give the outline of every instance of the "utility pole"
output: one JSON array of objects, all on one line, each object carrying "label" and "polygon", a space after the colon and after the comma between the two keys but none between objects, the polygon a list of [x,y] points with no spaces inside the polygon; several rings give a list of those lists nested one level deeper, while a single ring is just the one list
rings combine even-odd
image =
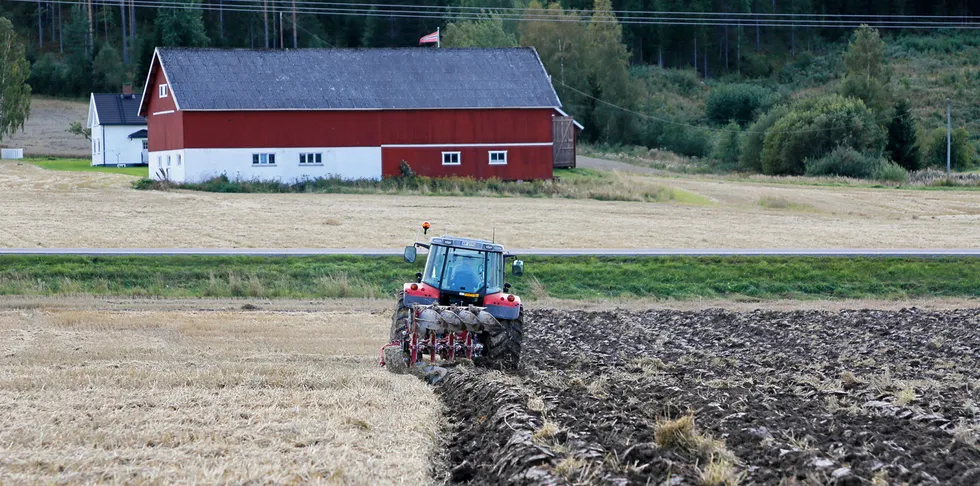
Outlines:
[{"label": "utility pole", "polygon": [[281,10],[279,13],[279,28],[280,38],[279,47],[280,49],[284,49],[284,44],[283,39],[284,41],[283,30],[283,13]]},{"label": "utility pole", "polygon": [[292,25],[293,43],[293,47],[295,50],[298,46],[297,20],[296,7],[296,2],[297,1],[293,0],[292,5],[293,9],[292,10]]},{"label": "utility pole", "polygon": [[263,0],[263,11],[264,33],[264,45],[265,49],[269,49],[269,34],[268,11],[268,4],[267,0]]},{"label": "utility pole", "polygon": [[129,52],[128,45],[127,22],[127,18],[128,16],[126,10],[125,0],[120,0],[120,22],[122,37],[122,52],[123,64],[128,67],[129,63]]},{"label": "utility pole", "polygon": [[949,181],[951,177],[951,115],[950,100],[951,99],[947,98],[947,162],[946,166],[947,170],[947,181]]}]

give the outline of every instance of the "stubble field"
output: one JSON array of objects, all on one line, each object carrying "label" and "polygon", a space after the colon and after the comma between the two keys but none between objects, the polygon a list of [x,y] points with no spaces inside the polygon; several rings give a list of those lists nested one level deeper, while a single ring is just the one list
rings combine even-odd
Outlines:
[{"label": "stubble field", "polygon": [[350,311],[324,304],[295,306],[300,310],[241,310],[242,302],[124,303],[115,309],[105,309],[105,301],[84,301],[45,305],[7,300],[0,308],[0,484],[45,483],[240,483],[423,484],[429,481],[440,410],[438,400],[427,386],[412,377],[391,375],[377,366],[377,353],[387,334],[389,315],[364,310]]},{"label": "stubble field", "polygon": [[226,194],[180,191],[137,191],[130,188],[133,177],[113,174],[47,171],[28,164],[0,162],[0,188],[4,196],[4,209],[0,214],[0,247],[301,248],[399,248],[414,238],[420,220],[432,220],[435,231],[489,238],[493,227],[497,240],[515,248],[970,248],[980,243],[980,196],[971,191],[929,191],[776,185],[689,179],[656,179],[662,184],[708,197],[710,204],[614,202],[541,198],[436,197],[415,196],[314,194]]}]

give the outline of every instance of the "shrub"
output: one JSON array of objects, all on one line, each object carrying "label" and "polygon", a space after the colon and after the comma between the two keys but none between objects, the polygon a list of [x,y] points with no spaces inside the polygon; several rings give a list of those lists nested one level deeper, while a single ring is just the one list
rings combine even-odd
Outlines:
[{"label": "shrub", "polygon": [[[950,147],[951,151],[950,158],[951,167],[955,170],[965,170],[975,166],[977,154],[975,149],[969,140],[969,134],[963,127],[953,130],[951,134]],[[947,137],[945,128],[937,128],[924,137],[923,156],[923,166],[930,167],[945,168],[947,155]]]},{"label": "shrub", "polygon": [[706,114],[711,121],[718,125],[723,125],[733,120],[743,126],[751,122],[760,111],[764,111],[771,102],[772,97],[770,91],[763,87],[745,84],[733,84],[731,85],[722,85],[714,89],[708,94],[706,102]]},{"label": "shrub", "polygon": [[789,112],[788,106],[777,106],[772,109],[761,117],[746,130],[742,136],[741,151],[739,159],[739,169],[751,172],[761,172],[762,168],[761,157],[765,135],[769,128]]},{"label": "shrub", "polygon": [[909,178],[909,171],[900,165],[890,161],[885,161],[878,166],[873,174],[873,178],[880,181],[899,183],[902,184],[908,182]]},{"label": "shrub", "polygon": [[738,164],[741,148],[741,132],[739,124],[734,121],[725,126],[725,131],[721,132],[719,139],[711,156],[727,168],[733,168]]},{"label": "shrub", "polygon": [[763,173],[774,175],[796,175],[804,173],[806,159],[815,160],[821,158],[839,146],[849,147],[864,153],[881,153],[885,143],[885,131],[877,124],[873,114],[860,100],[833,95],[809,99],[796,104],[788,113],[777,121],[766,131],[761,157]]},{"label": "shrub", "polygon": [[711,154],[714,144],[714,138],[711,131],[703,128],[674,125],[669,125],[661,134],[658,145],[668,150],[682,155],[705,158]]},{"label": "shrub", "polygon": [[33,64],[28,82],[32,87],[35,93],[59,96],[70,94],[67,88],[69,74],[67,65],[50,52],[42,56]]},{"label": "shrub", "polygon": [[806,176],[836,176],[870,179],[882,163],[880,159],[863,154],[849,147],[840,146],[819,159],[806,161]]}]

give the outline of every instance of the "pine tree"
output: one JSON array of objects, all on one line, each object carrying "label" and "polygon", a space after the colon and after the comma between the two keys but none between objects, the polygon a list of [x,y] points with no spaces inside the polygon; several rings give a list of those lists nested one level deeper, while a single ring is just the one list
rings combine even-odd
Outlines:
[{"label": "pine tree", "polygon": [[120,53],[109,44],[105,44],[100,50],[93,63],[93,89],[98,91],[109,92],[117,92],[120,90],[125,78],[125,70]]},{"label": "pine tree", "polygon": [[920,155],[918,146],[916,121],[910,110],[909,101],[902,99],[895,105],[895,114],[888,126],[888,140],[886,149],[891,155],[893,161],[911,172],[920,169]]},{"label": "pine tree", "polygon": [[64,29],[66,58],[68,70],[68,77],[70,84],[67,94],[80,95],[88,95],[91,91],[92,56],[88,47],[91,40],[88,35],[90,30],[87,11],[79,5],[74,5],[71,10],[70,19]]},{"label": "pine tree", "polygon": [[209,45],[210,41],[206,34],[203,19],[203,11],[195,0],[185,2],[175,2],[171,8],[160,8],[157,14],[155,25],[157,33],[157,42],[158,46],[177,47],[205,47]]}]

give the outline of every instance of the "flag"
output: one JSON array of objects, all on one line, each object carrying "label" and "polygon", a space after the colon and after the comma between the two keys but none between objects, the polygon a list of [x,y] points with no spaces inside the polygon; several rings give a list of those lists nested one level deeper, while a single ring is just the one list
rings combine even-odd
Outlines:
[{"label": "flag", "polygon": [[440,38],[440,34],[438,30],[435,32],[427,35],[421,38],[419,42],[420,45],[424,44],[433,43],[439,44]]}]

